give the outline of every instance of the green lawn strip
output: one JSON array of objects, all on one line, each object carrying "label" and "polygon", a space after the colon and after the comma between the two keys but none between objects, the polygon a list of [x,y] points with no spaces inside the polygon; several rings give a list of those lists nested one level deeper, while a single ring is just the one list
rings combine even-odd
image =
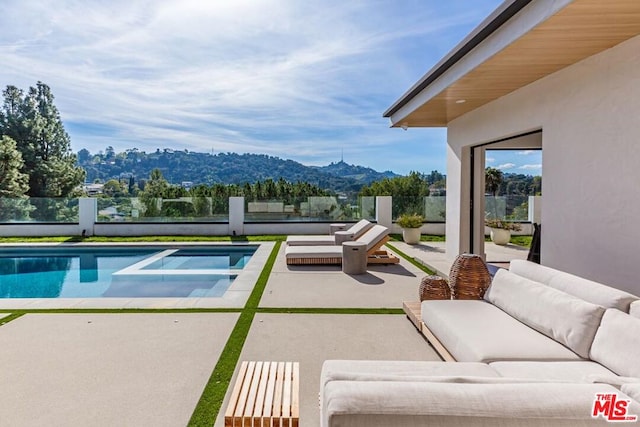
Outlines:
[{"label": "green lawn strip", "polygon": [[362,314],[374,314],[387,315],[404,314],[404,311],[400,308],[290,308],[268,307],[263,307],[256,310],[258,313],[279,314]]},{"label": "green lawn strip", "polygon": [[531,246],[533,236],[525,235],[519,235],[515,236],[511,235],[510,243],[527,248],[530,248]]},{"label": "green lawn strip", "polygon": [[417,261],[413,258],[401,251],[391,244],[387,243],[386,246],[387,246],[399,255],[418,268],[424,272],[430,275],[433,275],[438,274],[423,264]]},{"label": "green lawn strip", "polygon": [[[157,309],[133,308],[124,308],[120,309],[116,308],[64,308],[62,309],[19,309],[24,314],[89,314],[119,314],[140,313],[144,314],[157,313],[233,313],[242,312],[241,308],[169,308]],[[14,313],[16,310],[6,309],[1,309],[0,313]]]},{"label": "green lawn strip", "polygon": [[219,412],[240,356],[241,351],[248,334],[259,303],[265,288],[280,248],[281,242],[277,241],[261,273],[229,338],[195,408],[188,425],[193,426],[210,426],[214,424]]},{"label": "green lawn strip", "polygon": [[95,243],[115,243],[138,242],[254,242],[277,241],[282,241],[286,240],[286,235],[260,235],[258,236],[93,236],[89,237],[73,236],[33,237],[0,237],[0,243],[63,243],[67,242],[74,243],[86,242]]},{"label": "green lawn strip", "polygon": [[[420,241],[431,242],[445,242],[446,240],[446,236],[442,235],[432,235],[424,234],[422,235],[421,236]],[[397,241],[403,241],[402,234],[390,234],[391,239]]]},{"label": "green lawn strip", "polygon": [[24,315],[26,313],[22,311],[14,311],[16,310],[12,311],[10,315],[2,318],[0,320],[0,326],[1,326],[14,320]]}]

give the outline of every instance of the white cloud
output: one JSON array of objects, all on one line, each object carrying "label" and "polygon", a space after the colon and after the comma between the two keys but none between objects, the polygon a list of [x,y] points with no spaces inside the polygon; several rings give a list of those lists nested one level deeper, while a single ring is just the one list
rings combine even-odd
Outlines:
[{"label": "white cloud", "polygon": [[541,164],[527,164],[519,167],[519,169],[530,170],[534,170],[543,168]]},{"label": "white cloud", "polygon": [[[286,157],[302,156],[321,163],[341,147],[353,147],[354,151],[378,150],[375,158],[384,169],[385,152],[402,150],[402,141],[417,141],[426,134],[416,129],[406,133],[388,129],[388,123],[380,114],[501,1],[486,0],[482,6],[469,12],[466,1],[432,3],[416,8],[413,0],[404,0],[398,4],[368,0],[341,1],[249,0],[223,1],[179,0],[113,0],[102,2],[4,0],[0,23],[0,82],[26,88],[40,80],[50,85],[75,150],[85,147],[95,152],[110,145],[119,150],[133,147],[149,150],[166,147],[199,151],[251,151]],[[415,160],[414,170],[420,168],[420,160]],[[422,51],[431,53],[417,60]]]},{"label": "white cloud", "polygon": [[526,150],[522,151],[519,151],[518,154],[526,156],[536,154],[540,154],[540,151],[538,150]]},{"label": "white cloud", "polygon": [[513,163],[505,163],[503,164],[499,165],[498,164],[497,169],[511,169],[515,167],[516,165]]},{"label": "white cloud", "polygon": [[487,157],[486,159],[485,157],[485,162],[488,163],[493,163],[497,160],[495,158]]}]

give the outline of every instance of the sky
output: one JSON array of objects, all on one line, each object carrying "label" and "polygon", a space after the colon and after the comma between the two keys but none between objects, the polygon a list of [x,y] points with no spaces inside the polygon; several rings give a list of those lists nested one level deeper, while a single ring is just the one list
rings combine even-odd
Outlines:
[{"label": "sky", "polygon": [[[84,148],[96,154],[110,145],[118,152],[133,148],[148,152],[165,148],[203,152],[261,153],[295,160],[308,165],[324,165],[344,158],[345,162],[403,174],[446,170],[446,129],[393,129],[381,114],[501,3],[503,0],[348,0],[4,0],[0,20],[0,86],[13,85],[26,90],[40,80],[50,86],[74,152]],[[494,160],[507,172],[539,174],[540,153],[527,155],[514,152],[507,158]]]}]

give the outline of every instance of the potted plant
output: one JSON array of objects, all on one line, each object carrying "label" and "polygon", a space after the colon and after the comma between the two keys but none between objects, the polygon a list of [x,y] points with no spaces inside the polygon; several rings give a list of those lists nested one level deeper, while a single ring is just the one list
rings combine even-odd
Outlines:
[{"label": "potted plant", "polygon": [[424,219],[422,215],[416,214],[403,214],[396,220],[396,224],[403,229],[403,242],[410,244],[416,244],[420,241],[421,233],[420,229],[423,223]]},{"label": "potted plant", "polygon": [[495,244],[500,245],[505,245],[510,242],[511,235],[511,231],[520,231],[521,227],[520,224],[499,219],[485,219],[485,225],[490,228],[490,235],[491,239]]}]

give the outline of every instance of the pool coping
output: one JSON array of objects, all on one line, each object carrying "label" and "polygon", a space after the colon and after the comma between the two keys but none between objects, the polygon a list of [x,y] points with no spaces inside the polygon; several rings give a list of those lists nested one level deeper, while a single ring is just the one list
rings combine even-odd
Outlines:
[{"label": "pool coping", "polygon": [[250,260],[240,272],[222,297],[160,298],[30,298],[0,299],[0,310],[72,309],[172,309],[233,308],[242,309],[250,295],[265,264],[276,242],[196,242],[72,242],[50,243],[22,243],[0,244],[0,248],[49,247],[102,247],[106,246],[117,247],[129,247],[170,246],[174,247],[195,246],[257,246],[256,252],[252,256]]}]

